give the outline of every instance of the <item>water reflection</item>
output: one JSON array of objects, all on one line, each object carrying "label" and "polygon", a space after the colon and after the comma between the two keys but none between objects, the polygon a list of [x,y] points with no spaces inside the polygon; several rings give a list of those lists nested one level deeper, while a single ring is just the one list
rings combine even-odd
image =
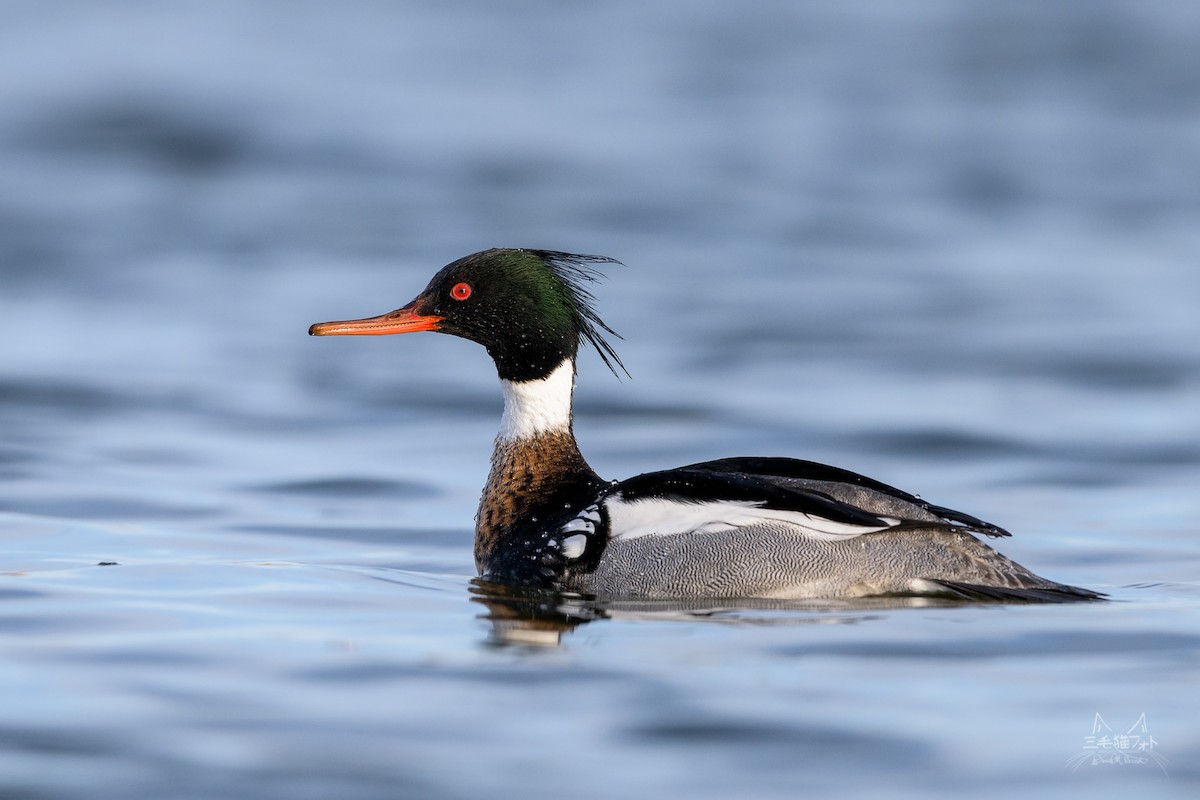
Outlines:
[{"label": "water reflection", "polygon": [[555,647],[561,645],[563,636],[586,624],[602,620],[704,622],[728,625],[778,626],[855,624],[883,619],[882,611],[905,609],[958,608],[980,603],[949,598],[921,596],[887,596],[841,599],[774,600],[770,599],[623,600],[603,599],[545,589],[518,587],[477,578],[470,585],[471,600],[484,606],[487,612],[481,616],[491,622],[488,643],[493,645]]},{"label": "water reflection", "polygon": [[542,589],[516,587],[477,578],[472,580],[469,590],[473,601],[484,605],[487,610],[483,617],[491,622],[489,643],[499,645],[526,645],[555,647],[561,644],[562,635],[584,624],[606,616],[603,609],[583,596]]}]

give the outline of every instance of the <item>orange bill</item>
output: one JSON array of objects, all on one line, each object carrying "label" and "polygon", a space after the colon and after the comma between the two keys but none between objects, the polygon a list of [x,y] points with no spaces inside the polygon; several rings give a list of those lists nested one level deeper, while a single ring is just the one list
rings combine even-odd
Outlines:
[{"label": "orange bill", "polygon": [[443,317],[431,315],[422,315],[415,313],[410,305],[391,312],[374,317],[353,320],[324,322],[313,324],[309,329],[309,334],[316,336],[349,335],[379,335],[398,334],[422,331],[436,331]]}]

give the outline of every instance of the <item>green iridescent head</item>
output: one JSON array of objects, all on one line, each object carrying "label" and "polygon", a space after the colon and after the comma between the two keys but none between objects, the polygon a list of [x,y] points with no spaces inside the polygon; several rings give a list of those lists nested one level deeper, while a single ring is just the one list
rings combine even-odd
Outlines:
[{"label": "green iridescent head", "polygon": [[317,324],[309,329],[314,335],[379,334],[432,330],[459,336],[482,344],[494,359],[500,378],[517,382],[545,378],[567,358],[575,358],[581,339],[591,343],[614,375],[626,370],[604,334],[618,335],[596,315],[593,297],[585,286],[603,277],[594,265],[619,262],[609,258],[532,249],[491,249],[464,257],[442,268],[411,303],[395,312],[367,319]]}]

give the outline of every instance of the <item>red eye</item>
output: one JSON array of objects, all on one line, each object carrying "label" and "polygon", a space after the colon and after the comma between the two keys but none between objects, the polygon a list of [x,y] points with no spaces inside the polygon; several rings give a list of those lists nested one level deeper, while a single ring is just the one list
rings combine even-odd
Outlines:
[{"label": "red eye", "polygon": [[450,294],[453,299],[460,301],[465,300],[470,297],[472,290],[471,286],[467,283],[461,282],[451,288]]}]

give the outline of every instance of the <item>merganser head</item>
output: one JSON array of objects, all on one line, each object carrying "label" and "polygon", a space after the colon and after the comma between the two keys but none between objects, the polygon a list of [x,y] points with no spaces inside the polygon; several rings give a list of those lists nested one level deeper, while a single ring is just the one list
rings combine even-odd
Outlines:
[{"label": "merganser head", "polygon": [[602,333],[619,336],[601,320],[593,308],[594,299],[584,285],[602,277],[593,264],[618,262],[609,258],[541,250],[515,249],[492,249],[463,257],[440,270],[415,300],[395,311],[364,319],[318,323],[310,326],[309,335],[380,335],[427,331],[447,333],[477,342],[489,350],[502,380],[521,382],[545,378],[566,360],[575,358],[581,338],[591,343],[614,375],[625,367]]}]

